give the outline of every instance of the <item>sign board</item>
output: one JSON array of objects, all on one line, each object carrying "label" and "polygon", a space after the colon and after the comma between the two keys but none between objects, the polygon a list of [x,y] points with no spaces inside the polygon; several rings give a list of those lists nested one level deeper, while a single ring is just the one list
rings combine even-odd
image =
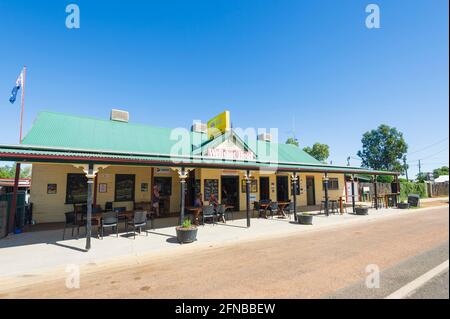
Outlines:
[{"label": "sign board", "polygon": [[236,160],[252,160],[254,159],[254,155],[252,152],[234,149],[219,148],[215,148],[211,149],[211,148],[207,150],[207,156],[209,157],[221,159]]},{"label": "sign board", "polygon": [[352,194],[352,186],[351,188],[352,183],[350,182],[346,182],[346,196],[347,194],[346,201],[347,203],[351,203],[352,201],[352,195],[356,196],[355,197],[355,201],[358,201],[359,199],[359,190],[358,183],[356,182],[354,182],[354,194]]},{"label": "sign board", "polygon": [[231,129],[230,116],[230,115],[229,111],[225,111],[209,120],[207,123],[208,138],[212,139],[213,138],[222,134]]},{"label": "sign board", "polygon": [[171,172],[169,168],[157,168],[159,167],[155,168],[155,173],[158,174],[170,174]]},{"label": "sign board", "polygon": [[205,179],[204,182],[204,199],[205,201],[209,201],[211,194],[214,194],[218,200],[219,187],[218,186],[218,179]]},{"label": "sign board", "polygon": [[256,200],[256,194],[250,194],[250,202],[255,202]]}]

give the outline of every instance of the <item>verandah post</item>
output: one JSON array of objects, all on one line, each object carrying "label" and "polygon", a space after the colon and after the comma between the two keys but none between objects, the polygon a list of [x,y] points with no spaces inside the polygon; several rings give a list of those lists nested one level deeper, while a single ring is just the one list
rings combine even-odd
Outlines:
[{"label": "verandah post", "polygon": [[374,175],[373,177],[374,193],[375,209],[378,210],[378,198],[377,181],[377,175]]},{"label": "verandah post", "polygon": [[185,169],[183,166],[179,172],[180,181],[181,185],[181,198],[180,217],[180,224],[182,224],[184,220],[185,202],[185,186],[187,174],[186,175]]},{"label": "verandah post", "polygon": [[298,178],[296,172],[293,172],[292,179],[292,187],[293,197],[294,215],[294,220],[297,221],[297,215],[296,206],[297,208],[296,200],[298,185]]},{"label": "verandah post", "polygon": [[17,199],[18,187],[20,176],[20,174],[21,164],[17,162],[16,164],[15,179],[14,178],[13,194],[10,212],[8,226],[9,232],[14,232],[15,226],[15,219],[17,203]]},{"label": "verandah post", "polygon": [[326,216],[329,216],[329,205],[328,188],[328,183],[329,181],[327,172],[325,172],[323,181],[324,181],[325,200],[325,210]]},{"label": "verandah post", "polygon": [[92,192],[95,175],[93,171],[94,171],[94,166],[91,162],[88,166],[88,170],[86,174],[87,180],[87,187],[88,185],[87,194],[87,206],[86,227],[86,245],[85,249],[88,250],[91,248],[91,242],[92,224],[91,219],[92,221],[92,212],[93,196]]},{"label": "verandah post", "polygon": [[251,184],[250,175],[250,171],[248,170],[247,169],[245,178],[246,180],[246,212],[247,224],[247,228],[251,227],[250,226],[250,182]]},{"label": "verandah post", "polygon": [[352,198],[352,210],[354,214],[355,212],[355,187],[354,183],[355,177],[353,173],[351,176],[352,180],[351,184]]}]

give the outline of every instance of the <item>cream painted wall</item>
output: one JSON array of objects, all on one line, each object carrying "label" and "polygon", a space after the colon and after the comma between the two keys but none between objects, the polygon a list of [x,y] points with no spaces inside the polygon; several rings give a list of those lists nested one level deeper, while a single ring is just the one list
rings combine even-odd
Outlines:
[{"label": "cream painted wall", "polygon": [[[47,222],[60,222],[64,221],[64,213],[73,210],[73,204],[65,204],[67,180],[67,174],[72,173],[83,173],[82,169],[70,165],[56,164],[49,164],[33,163],[32,178],[33,182],[30,192],[30,198],[33,203],[33,217],[38,223]],[[151,181],[151,167],[127,166],[108,166],[107,168],[99,170],[97,180],[97,203],[103,207],[107,201],[113,202],[113,207],[127,207],[127,209],[133,209],[133,202],[114,202],[115,184],[115,174],[135,174],[135,202],[150,201],[152,188]],[[172,195],[170,199],[170,204],[171,212],[178,212],[180,205],[180,186],[178,174],[172,170],[167,173],[155,174],[155,176],[165,176],[172,177]],[[47,184],[57,184],[57,194],[47,194]],[[107,184],[107,190],[104,194],[99,192],[100,184]],[[148,183],[148,187],[147,191],[141,192],[141,183]]]},{"label": "cream painted wall", "polygon": [[[67,173],[83,173],[82,169],[74,167],[70,165],[50,164],[32,164],[32,184],[30,190],[30,199],[33,204],[33,218],[37,223],[46,222],[59,222],[64,221],[64,213],[73,210],[73,205],[65,205],[67,177]],[[47,184],[57,184],[57,194],[47,194]]]},{"label": "cream painted wall", "polygon": [[[83,173],[81,169],[71,165],[34,163],[32,173],[31,200],[33,204],[33,217],[38,223],[47,222],[59,222],[64,221],[64,213],[73,209],[73,205],[65,204],[67,173]],[[110,166],[98,172],[97,193],[97,203],[104,207],[105,202],[114,201],[115,174],[135,174],[135,201],[150,201],[152,188],[151,181],[151,168],[135,166]],[[239,176],[240,209],[245,211],[246,203],[246,194],[242,192],[241,186],[244,175],[244,171],[237,171],[217,169],[195,169],[196,179],[201,179],[201,191],[204,195],[204,179],[218,179],[219,187],[219,201],[221,201],[221,175],[234,175]],[[305,174],[299,174],[300,186],[303,190],[297,198],[297,206],[305,206],[307,202],[306,185],[306,176],[314,176],[315,182],[316,204],[319,205],[324,196],[322,182],[323,174],[317,173]],[[170,199],[170,212],[179,212],[180,202],[180,182],[177,172],[171,170],[164,173],[155,173],[155,176],[164,176],[172,178],[172,195]],[[258,180],[258,192],[251,195],[256,195],[256,200],[260,199],[260,190],[259,177],[264,176],[269,177],[270,195],[271,200],[276,200],[276,176],[275,172],[251,171],[251,175]],[[329,174],[330,178],[339,178],[339,190],[329,190],[329,199],[336,199],[340,196],[345,196],[345,183],[343,174]],[[57,183],[57,194],[47,194],[47,184]],[[133,206],[133,202],[115,202],[114,207],[125,206],[130,210]],[[107,183],[107,192],[101,194],[98,190],[101,183]],[[289,198],[292,198],[290,173],[278,173],[289,177]],[[144,192],[141,191],[141,183],[148,183],[148,190]]]}]

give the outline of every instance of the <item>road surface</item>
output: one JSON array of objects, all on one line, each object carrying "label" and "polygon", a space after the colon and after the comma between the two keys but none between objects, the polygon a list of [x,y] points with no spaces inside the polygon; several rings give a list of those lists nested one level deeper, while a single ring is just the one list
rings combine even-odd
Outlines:
[{"label": "road surface", "polygon": [[[312,232],[300,233],[280,238],[239,243],[193,251],[182,255],[164,256],[132,267],[117,266],[103,267],[99,271],[82,269],[79,288],[67,289],[64,280],[49,280],[42,283],[0,292],[0,298],[198,298],[384,298],[448,259],[449,223],[449,210],[447,206],[370,221]],[[435,277],[406,298],[448,298],[448,271]],[[368,275],[367,266],[380,269],[379,288],[369,288],[364,284]]]}]

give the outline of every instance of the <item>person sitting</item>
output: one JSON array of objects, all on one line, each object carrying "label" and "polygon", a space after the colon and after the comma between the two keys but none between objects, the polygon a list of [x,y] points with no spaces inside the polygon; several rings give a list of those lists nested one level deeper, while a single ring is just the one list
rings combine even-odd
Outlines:
[{"label": "person sitting", "polygon": [[216,210],[218,206],[219,203],[215,195],[213,194],[212,193],[209,199],[209,204],[214,206],[215,211]]},{"label": "person sitting", "polygon": [[202,194],[200,193],[198,193],[194,202],[194,207],[203,207]]}]

